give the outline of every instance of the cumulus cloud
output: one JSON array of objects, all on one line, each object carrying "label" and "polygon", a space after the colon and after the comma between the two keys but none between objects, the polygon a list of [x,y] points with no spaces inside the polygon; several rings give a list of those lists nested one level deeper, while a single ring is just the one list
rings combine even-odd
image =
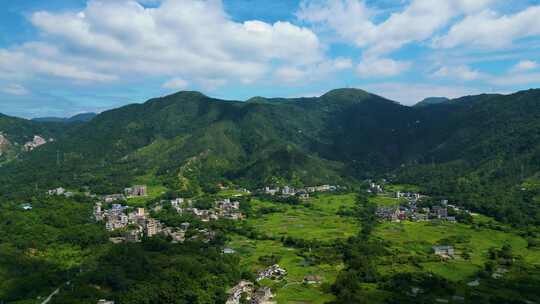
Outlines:
[{"label": "cumulus cloud", "polygon": [[146,76],[173,77],[181,75],[202,85],[221,85],[229,81],[249,83],[270,74],[274,67],[287,66],[301,69],[308,65],[319,64],[325,61],[323,47],[316,34],[307,28],[294,25],[288,22],[276,22],[272,24],[255,20],[240,22],[233,21],[225,12],[221,1],[174,0],[152,1],[154,5],[147,7],[133,0],[90,0],[82,11],[58,13],[42,11],[31,14],[30,22],[41,32],[43,39],[8,49],[0,49],[0,75],[19,73],[21,77],[32,77],[38,74],[89,82],[107,82],[129,77]]},{"label": "cumulus cloud", "polygon": [[22,96],[30,94],[30,92],[23,86],[19,84],[10,84],[0,89],[0,91],[6,94],[18,96]]},{"label": "cumulus cloud", "polygon": [[357,71],[359,76],[363,78],[380,77],[386,77],[395,76],[400,74],[410,68],[411,64],[410,62],[402,61],[398,61],[386,58],[366,58],[359,63],[357,67]]},{"label": "cumulus cloud", "polygon": [[357,0],[304,0],[297,15],[299,19],[308,23],[321,26],[336,33],[343,39],[354,43],[358,46],[366,49],[366,55],[379,57],[396,50],[409,43],[427,41],[438,31],[444,28],[456,17],[476,12],[486,8],[495,1],[491,0],[447,0],[443,1],[421,0],[413,0],[400,11],[392,14],[384,20],[378,23],[374,21],[377,17],[376,8],[368,7],[365,1]]},{"label": "cumulus cloud", "polygon": [[462,20],[451,27],[448,33],[439,37],[434,40],[434,46],[442,48],[452,48],[463,45],[484,48],[499,48],[509,46],[516,40],[537,35],[540,35],[540,6],[531,6],[522,11],[512,15],[500,15],[494,11],[489,9],[467,16]]},{"label": "cumulus cloud", "polygon": [[475,80],[480,78],[483,76],[481,72],[472,69],[466,65],[459,65],[457,66],[443,66],[437,69],[432,75],[436,77],[453,78],[466,81]]}]

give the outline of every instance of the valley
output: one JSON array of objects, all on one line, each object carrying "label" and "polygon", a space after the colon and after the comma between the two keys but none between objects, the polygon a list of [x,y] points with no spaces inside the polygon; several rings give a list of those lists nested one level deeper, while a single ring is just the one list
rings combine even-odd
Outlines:
[{"label": "valley", "polygon": [[[0,279],[0,301],[23,304],[40,302],[61,286],[49,303],[95,303],[101,299],[124,303],[156,303],[165,299],[171,303],[359,303],[400,303],[404,302],[485,303],[540,300],[535,287],[540,280],[539,173],[536,114],[537,106],[522,116],[519,103],[533,103],[539,92],[521,92],[507,96],[478,96],[409,108],[360,90],[344,89],[331,91],[319,98],[267,100],[260,98],[244,102],[214,100],[196,92],[184,92],[103,113],[85,122],[9,121],[20,124],[19,139],[32,138],[36,133],[52,135],[56,139],[5,160],[0,170]],[[517,120],[511,136],[490,137],[491,129],[503,130],[506,116]],[[484,109],[496,106],[501,120],[489,121]],[[478,115],[486,119],[479,124]]]}]

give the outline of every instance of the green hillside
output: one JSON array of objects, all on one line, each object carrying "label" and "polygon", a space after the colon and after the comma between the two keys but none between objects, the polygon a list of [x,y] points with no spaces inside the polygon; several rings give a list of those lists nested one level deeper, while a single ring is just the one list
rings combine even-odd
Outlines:
[{"label": "green hillside", "polygon": [[[337,89],[329,92],[318,98],[272,99],[257,97],[246,102],[217,100],[196,92],[182,92],[104,112],[87,123],[68,128],[62,138],[32,153],[25,154],[16,162],[2,168],[0,192],[7,195],[27,192],[29,183],[39,190],[59,185],[74,188],[86,186],[98,193],[110,193],[132,183],[136,178],[151,173],[159,182],[173,189],[199,191],[232,181],[252,188],[272,183],[311,184],[327,182],[345,184],[393,172],[400,179],[419,184],[432,194],[456,193],[462,202],[477,209],[507,204],[491,202],[490,193],[502,188],[511,189],[539,172],[540,90],[530,90],[508,95],[482,95],[465,97],[446,103],[423,107],[408,107],[361,90],[353,89]],[[537,207],[524,201],[523,210],[529,209],[526,218],[536,218]],[[481,189],[484,194],[480,200],[464,194]],[[496,216],[506,211],[496,207],[487,211]],[[525,200],[532,195],[525,191],[520,195]],[[513,211],[512,218],[523,217],[520,212]]]},{"label": "green hillside", "polygon": [[0,166],[12,160],[18,156],[24,151],[23,147],[26,142],[32,141],[35,135],[41,136],[45,139],[56,139],[62,134],[65,129],[61,124],[53,123],[37,122],[0,114]]}]

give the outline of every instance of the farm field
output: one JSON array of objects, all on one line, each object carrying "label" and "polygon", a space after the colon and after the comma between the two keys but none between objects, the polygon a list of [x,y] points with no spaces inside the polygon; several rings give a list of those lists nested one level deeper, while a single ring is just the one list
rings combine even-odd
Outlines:
[{"label": "farm field", "polygon": [[[311,240],[330,242],[340,239],[345,239],[356,234],[359,228],[356,222],[353,218],[339,216],[337,213],[340,208],[353,208],[355,201],[355,194],[335,195],[325,194],[312,198],[307,206],[294,206],[253,199],[251,203],[254,210],[272,207],[280,208],[283,212],[278,212],[247,219],[248,224],[252,225],[256,230],[274,238],[273,240],[254,240],[235,234],[227,244],[241,255],[241,263],[253,273],[262,270],[266,266],[258,259],[265,256],[274,256],[279,257],[278,264],[287,270],[288,274],[284,280],[276,282],[263,279],[260,283],[271,287],[274,291],[275,299],[278,303],[306,303],[321,304],[333,300],[334,296],[326,289],[334,282],[339,271],[344,267],[340,260],[333,264],[318,264],[310,263],[305,257],[305,253],[299,249],[284,246],[282,242],[276,239],[283,237],[292,237],[296,239]],[[305,275],[316,275],[321,277],[321,284],[310,285],[302,284]]]},{"label": "farm field", "polygon": [[340,208],[351,208],[354,206],[355,194],[337,195],[328,195],[324,194],[310,200],[308,206],[299,205],[293,206],[257,200],[252,200],[252,205],[255,210],[265,207],[273,207],[282,208],[283,212],[270,213],[257,218],[248,219],[247,222],[261,232],[272,237],[278,237],[285,236],[307,240],[330,241],[341,238],[345,239],[356,234],[358,230],[358,226],[355,220],[349,217],[341,217],[337,213]]}]

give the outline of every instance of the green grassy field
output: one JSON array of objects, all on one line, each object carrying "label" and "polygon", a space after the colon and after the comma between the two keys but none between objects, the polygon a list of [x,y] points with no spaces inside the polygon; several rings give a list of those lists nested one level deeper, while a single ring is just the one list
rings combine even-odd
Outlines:
[{"label": "green grassy field", "polygon": [[[429,262],[421,263],[422,269],[431,271],[454,281],[464,280],[469,278],[482,268],[487,259],[488,250],[493,247],[500,248],[506,244],[511,245],[515,253],[521,255],[525,262],[535,265],[540,265],[540,250],[536,249],[532,250],[526,248],[527,244],[525,239],[513,233],[481,228],[476,229],[468,225],[456,223],[446,223],[434,224],[427,222],[412,222],[390,223],[386,222],[380,225],[376,230],[375,235],[391,243],[390,249],[400,256],[428,255],[431,251],[431,246],[445,243],[444,239],[455,237],[461,237],[466,241],[454,245],[458,256],[454,259],[446,261]],[[392,272],[403,271],[408,268],[400,264],[382,266],[381,269],[385,272]],[[468,252],[469,259],[463,259],[463,252]]]},{"label": "green grassy field", "polygon": [[248,195],[248,193],[239,190],[231,189],[227,189],[225,190],[220,190],[217,194],[218,196],[225,197],[229,197],[227,198],[234,197],[238,197]]},{"label": "green grassy field", "polygon": [[274,213],[265,215],[259,218],[248,219],[248,222],[261,232],[274,237],[289,236],[302,239],[309,240],[315,239],[321,241],[333,240],[339,238],[347,238],[354,235],[358,231],[358,227],[354,219],[342,217],[336,214],[340,207],[344,207],[351,208],[354,204],[355,195],[349,194],[347,195],[322,195],[310,200],[308,206],[291,206],[283,204],[274,204],[270,202],[265,202],[257,200],[252,200],[253,207],[255,210],[262,207],[267,207],[276,206],[284,209],[284,212]]},{"label": "green grassy field", "polygon": [[384,191],[391,192],[402,191],[419,192],[421,191],[420,187],[416,186],[417,185],[403,184],[390,184],[384,186]]},{"label": "green grassy field", "polygon": [[394,197],[378,195],[379,196],[374,196],[369,198],[369,200],[375,203],[379,206],[399,206],[401,202],[402,203],[407,201],[403,198],[398,199]]}]

